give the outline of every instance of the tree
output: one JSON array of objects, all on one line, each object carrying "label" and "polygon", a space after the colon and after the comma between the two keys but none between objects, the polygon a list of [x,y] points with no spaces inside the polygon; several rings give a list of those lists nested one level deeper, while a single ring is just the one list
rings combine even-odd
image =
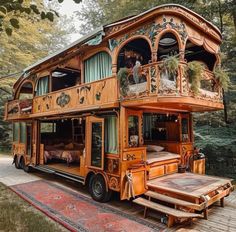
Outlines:
[{"label": "tree", "polygon": [[1,81],[0,86],[0,150],[4,150],[9,148],[11,143],[12,134],[11,129],[11,124],[4,121],[3,120],[4,116],[4,112],[5,106],[4,108],[5,103],[12,95],[12,87],[16,80],[15,76],[11,78],[3,80],[0,80]]},{"label": "tree", "polygon": [[[47,19],[52,22],[54,21],[54,15],[58,16],[59,17],[58,13],[54,10],[53,9],[49,9],[45,10],[44,5],[44,1],[40,1],[20,0],[0,0],[0,33],[5,31],[7,35],[12,35],[13,29],[19,29],[21,24],[19,20],[18,19],[19,16],[24,17],[29,20],[36,19],[38,20],[43,19],[41,20]],[[80,0],[72,0],[76,3],[80,3],[82,1]],[[56,0],[60,3],[61,3],[65,0]],[[53,0],[48,0],[51,1]]]},{"label": "tree", "polygon": [[192,6],[196,0],[188,0],[184,1],[172,0],[136,0],[138,1],[132,0],[88,0],[82,2],[82,10],[79,12],[77,12],[77,16],[83,23],[81,27],[82,34],[86,34],[89,30],[90,31],[101,25],[103,25],[131,16],[138,14],[153,7],[164,4],[170,3],[174,3],[183,5],[187,7],[192,8]]},{"label": "tree", "polygon": [[[46,20],[39,20],[35,18],[27,18],[23,15],[18,15],[18,21],[21,26],[20,30],[13,30],[11,36],[9,36],[5,33],[1,33],[0,46],[0,117],[0,147],[10,147],[12,134],[11,133],[11,124],[3,121],[4,109],[5,102],[10,99],[12,99],[12,89],[13,85],[22,72],[23,69],[37,60],[41,59],[49,54],[58,50],[69,44],[70,40],[70,33],[76,31],[71,23],[74,20],[65,17],[55,18],[53,22]],[[46,10],[51,7],[57,8],[55,4],[48,6],[44,5],[44,9]],[[15,72],[19,73],[18,76],[7,76]]]},{"label": "tree", "polygon": [[45,56],[58,50],[69,44],[70,40],[70,34],[75,31],[74,27],[71,23],[72,19],[64,17],[62,18],[57,18],[52,22],[44,20],[27,19],[23,16],[19,16],[18,19],[22,29],[13,31],[12,35],[8,36],[5,32],[1,35],[0,46],[0,75],[6,75],[10,73],[18,72],[22,70],[29,65]]}]

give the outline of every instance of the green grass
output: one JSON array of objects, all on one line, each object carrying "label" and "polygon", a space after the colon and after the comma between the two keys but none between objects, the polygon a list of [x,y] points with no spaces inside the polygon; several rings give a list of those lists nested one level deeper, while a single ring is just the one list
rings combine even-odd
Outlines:
[{"label": "green grass", "polygon": [[20,232],[52,232],[59,231],[57,232],[63,231],[67,231],[66,229],[50,219],[42,213],[23,200],[17,195],[4,185],[0,182],[0,231],[9,232],[15,231]]}]

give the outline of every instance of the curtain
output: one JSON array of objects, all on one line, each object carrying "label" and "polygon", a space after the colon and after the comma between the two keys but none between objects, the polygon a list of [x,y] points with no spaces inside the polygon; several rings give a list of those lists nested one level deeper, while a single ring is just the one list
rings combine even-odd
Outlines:
[{"label": "curtain", "polygon": [[107,116],[109,117],[105,117],[105,153],[117,154],[118,152],[118,141],[117,124],[117,117],[115,116]]},{"label": "curtain", "polygon": [[37,83],[37,89],[36,96],[39,96],[47,94],[49,91],[49,77],[47,76],[40,78]]},{"label": "curtain", "polygon": [[152,125],[153,117],[154,116],[150,115],[147,114],[143,116],[143,127],[144,139],[149,140],[153,139],[152,138]]},{"label": "curtain", "polygon": [[22,122],[20,124],[20,143],[26,143],[27,138],[26,137],[26,123]]},{"label": "curtain", "polygon": [[19,123],[13,123],[13,142],[18,142],[19,138]]},{"label": "curtain", "polygon": [[100,52],[98,53],[86,60],[85,59],[84,66],[84,71],[85,79],[85,83],[91,82],[102,79],[106,77],[108,77],[112,75],[112,62],[111,58],[109,54],[105,52]]}]

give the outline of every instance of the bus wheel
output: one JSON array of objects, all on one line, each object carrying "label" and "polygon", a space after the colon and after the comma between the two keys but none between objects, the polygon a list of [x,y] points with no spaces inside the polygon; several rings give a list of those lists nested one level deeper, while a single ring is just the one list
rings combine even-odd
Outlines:
[{"label": "bus wheel", "polygon": [[14,158],[14,162],[16,170],[17,169],[21,169],[21,165],[19,161],[17,154]]},{"label": "bus wheel", "polygon": [[26,173],[30,172],[30,167],[29,166],[25,164],[25,161],[23,157],[21,159],[21,163],[20,161],[22,169],[26,172],[28,172]]},{"label": "bus wheel", "polygon": [[89,185],[89,191],[93,199],[99,202],[106,202],[110,200],[111,196],[111,190],[106,191],[106,186],[104,178],[100,175],[95,175],[91,177]]}]

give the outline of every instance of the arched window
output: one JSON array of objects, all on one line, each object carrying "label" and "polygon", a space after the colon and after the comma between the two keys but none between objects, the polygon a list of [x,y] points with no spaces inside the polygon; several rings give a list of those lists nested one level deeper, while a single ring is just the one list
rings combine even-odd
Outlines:
[{"label": "arched window", "polygon": [[160,81],[159,92],[164,93],[175,93],[176,91],[176,81],[178,73],[178,65],[179,47],[178,42],[174,34],[169,32],[167,33],[163,34],[159,41],[158,46],[158,50],[157,55],[158,61],[163,61],[162,65],[160,67]]},{"label": "arched window", "polygon": [[100,52],[96,54],[84,61],[84,77],[85,83],[91,82],[102,79],[106,77],[108,77],[112,75],[112,60],[110,55],[106,52]]},{"label": "arched window", "polygon": [[151,59],[151,50],[148,42],[144,39],[140,38],[141,39],[135,39],[131,41],[124,45],[120,51],[118,55],[117,66],[118,69],[117,69],[119,72],[119,69],[124,67],[129,68],[133,68],[135,65],[136,61],[139,61],[141,65],[148,64]]},{"label": "arched window", "polygon": [[179,47],[178,42],[174,34],[168,32],[161,37],[159,41],[158,48],[157,56],[158,60],[162,60],[169,57],[169,56],[178,55],[179,53]]},{"label": "arched window", "polygon": [[216,56],[213,54],[205,50],[203,46],[199,46],[192,43],[191,41],[187,40],[187,41],[185,49],[185,58],[187,61],[188,62],[194,61],[198,61],[204,64],[205,68],[207,68],[211,71],[213,70],[216,60]]},{"label": "arched window", "polygon": [[18,99],[32,99],[33,97],[33,87],[31,82],[25,82],[20,88],[18,96]]}]

